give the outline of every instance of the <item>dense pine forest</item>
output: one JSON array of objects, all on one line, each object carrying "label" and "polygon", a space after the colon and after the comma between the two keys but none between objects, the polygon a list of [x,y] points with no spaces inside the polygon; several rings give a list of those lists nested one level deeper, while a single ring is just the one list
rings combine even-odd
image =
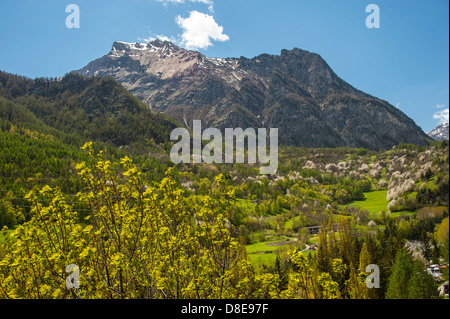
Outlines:
[{"label": "dense pine forest", "polygon": [[[238,298],[395,299],[399,298],[426,299],[442,298],[438,289],[448,278],[449,143],[445,141],[423,146],[401,144],[389,150],[373,150],[349,148],[305,148],[280,146],[278,173],[259,176],[259,164],[173,164],[168,156],[171,148],[170,131],[180,125],[164,115],[154,113],[113,79],[81,76],[72,74],[56,79],[29,79],[0,72],[0,230],[0,298]],[[80,289],[66,290],[66,267],[71,263],[80,268]],[[367,288],[367,265],[377,265],[380,270],[379,288]],[[427,270],[431,264],[441,265],[439,277],[433,276]]]}]

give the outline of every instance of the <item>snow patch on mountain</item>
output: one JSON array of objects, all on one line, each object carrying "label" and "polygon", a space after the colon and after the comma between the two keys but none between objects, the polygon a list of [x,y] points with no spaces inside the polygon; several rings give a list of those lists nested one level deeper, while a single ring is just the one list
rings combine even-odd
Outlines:
[{"label": "snow patch on mountain", "polygon": [[432,138],[438,141],[447,140],[449,139],[449,124],[448,122],[439,125],[435,128],[429,132],[427,134]]}]

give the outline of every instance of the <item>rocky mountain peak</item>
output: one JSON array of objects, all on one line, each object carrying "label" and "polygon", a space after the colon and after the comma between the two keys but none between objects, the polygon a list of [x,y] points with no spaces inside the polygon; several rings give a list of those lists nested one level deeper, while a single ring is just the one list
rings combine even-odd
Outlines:
[{"label": "rocky mountain peak", "polygon": [[179,50],[182,49],[171,42],[157,39],[156,40],[146,43],[134,42],[136,43],[131,43],[120,41],[114,41],[111,52],[124,52],[136,50],[140,50],[144,51],[148,50],[150,51],[170,49],[175,49]]},{"label": "rocky mountain peak", "polygon": [[446,123],[442,123],[440,124],[435,128],[429,132],[427,134],[432,138],[437,141],[448,140],[449,138],[449,124],[448,122]]},{"label": "rocky mountain peak", "polygon": [[430,139],[410,118],[387,102],[360,91],[341,79],[319,55],[298,48],[281,50],[280,55],[261,54],[253,58],[215,58],[206,56],[198,52],[185,50],[167,41],[156,40],[146,44],[138,43],[115,42],[109,53],[75,72],[85,75],[110,76],[122,83],[125,87],[153,110],[167,114],[190,128],[194,119],[199,119],[207,126],[222,129],[229,127],[254,127],[279,128],[280,143],[310,147],[363,147],[372,149],[389,148],[399,143],[427,144]]}]

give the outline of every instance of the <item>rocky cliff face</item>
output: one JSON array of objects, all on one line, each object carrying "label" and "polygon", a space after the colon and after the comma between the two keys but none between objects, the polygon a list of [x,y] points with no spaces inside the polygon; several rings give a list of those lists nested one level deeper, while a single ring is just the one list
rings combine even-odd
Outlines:
[{"label": "rocky cliff face", "polygon": [[155,111],[163,112],[190,127],[194,119],[202,119],[203,127],[232,128],[262,127],[279,129],[280,143],[299,146],[316,147],[364,147],[372,149],[389,148],[399,143],[427,144],[429,138],[410,118],[388,103],[358,90],[338,77],[319,55],[298,49],[282,50],[279,56],[263,54],[251,59],[242,57],[224,59],[207,57],[198,52],[185,50],[169,42],[157,40],[146,44],[115,42],[109,53],[75,72],[85,75],[110,76],[122,83],[126,88]]}]

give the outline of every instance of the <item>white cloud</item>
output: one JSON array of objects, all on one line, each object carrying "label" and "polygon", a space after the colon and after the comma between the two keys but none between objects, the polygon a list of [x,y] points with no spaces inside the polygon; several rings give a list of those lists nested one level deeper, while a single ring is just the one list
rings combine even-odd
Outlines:
[{"label": "white cloud", "polygon": [[202,3],[210,5],[214,4],[213,3],[213,1],[209,0],[188,0],[191,2],[195,2]]},{"label": "white cloud", "polygon": [[168,5],[166,4],[171,3],[184,4],[186,1],[194,3],[202,3],[207,5],[210,7],[208,7],[211,12],[213,12],[214,4],[215,3],[211,0],[157,0],[155,1],[161,2],[165,5]]},{"label": "white cloud", "polygon": [[433,116],[434,119],[438,119],[439,120],[439,124],[446,123],[450,122],[449,121],[449,108],[442,110],[435,113]]},{"label": "white cloud", "polygon": [[176,39],[173,37],[169,37],[162,35],[156,35],[156,38],[163,41],[167,41],[169,42],[176,43]]},{"label": "white cloud", "polygon": [[175,44],[177,43],[176,39],[173,37],[168,37],[164,35],[156,34],[151,34],[150,36],[142,38],[143,37],[139,37],[138,40],[138,41],[142,41],[145,43],[151,42],[158,39],[158,40],[167,41],[171,42]]},{"label": "white cloud", "polygon": [[441,108],[445,107],[445,104],[438,104],[437,103],[436,108]]},{"label": "white cloud", "polygon": [[190,0],[188,1],[195,2],[203,3],[209,6],[208,7],[208,8],[210,12],[214,12],[214,2],[211,0]]},{"label": "white cloud", "polygon": [[189,17],[185,18],[178,16],[176,19],[177,24],[184,30],[181,36],[181,45],[188,49],[206,49],[212,45],[211,40],[223,42],[229,40],[229,36],[223,33],[223,27],[218,25],[213,16],[195,11],[191,11]]}]

